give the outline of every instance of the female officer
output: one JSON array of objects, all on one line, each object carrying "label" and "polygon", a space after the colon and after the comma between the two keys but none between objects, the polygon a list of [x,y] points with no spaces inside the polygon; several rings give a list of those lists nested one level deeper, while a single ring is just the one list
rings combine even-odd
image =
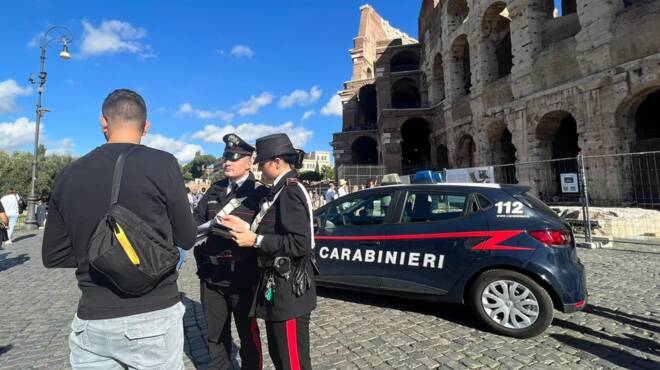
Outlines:
[{"label": "female officer", "polygon": [[287,134],[275,134],[256,139],[257,155],[256,160],[262,169],[263,175],[273,180],[273,186],[261,205],[260,210],[249,229],[244,222],[232,216],[223,217],[223,224],[231,228],[238,246],[257,248],[260,271],[260,284],[256,291],[252,313],[266,321],[269,353],[276,369],[311,369],[309,342],[309,331],[310,313],[316,306],[316,292],[313,262],[313,235],[311,203],[305,188],[298,181],[296,169],[301,167],[303,151],[295,150]]}]

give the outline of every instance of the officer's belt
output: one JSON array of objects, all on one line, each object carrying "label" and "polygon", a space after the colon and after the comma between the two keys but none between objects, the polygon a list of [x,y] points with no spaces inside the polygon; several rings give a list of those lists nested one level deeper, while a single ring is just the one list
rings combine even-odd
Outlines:
[{"label": "officer's belt", "polygon": [[206,263],[217,266],[229,264],[234,263],[239,263],[247,259],[246,256],[238,257],[238,255],[201,255],[202,263]]}]

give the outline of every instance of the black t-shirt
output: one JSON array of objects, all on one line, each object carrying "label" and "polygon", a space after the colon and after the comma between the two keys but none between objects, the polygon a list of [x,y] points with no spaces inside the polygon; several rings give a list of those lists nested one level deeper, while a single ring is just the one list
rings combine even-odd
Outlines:
[{"label": "black t-shirt", "polygon": [[[112,284],[98,273],[90,271],[87,253],[89,240],[98,223],[108,210],[115,162],[119,154],[137,145],[128,143],[115,143],[102,145],[69,165],[56,178],[53,188],[42,248],[43,262],[46,267],[75,267],[79,287],[82,293],[77,312],[81,319],[106,319],[148,312],[169,307],[177,303],[180,299],[176,282],[177,273],[170,275],[151,291],[140,297],[126,296],[116,290]],[[134,212],[166,239],[185,249],[190,249],[194,244],[196,229],[188,202],[178,163],[171,154],[140,145],[126,158],[118,203]]]}]

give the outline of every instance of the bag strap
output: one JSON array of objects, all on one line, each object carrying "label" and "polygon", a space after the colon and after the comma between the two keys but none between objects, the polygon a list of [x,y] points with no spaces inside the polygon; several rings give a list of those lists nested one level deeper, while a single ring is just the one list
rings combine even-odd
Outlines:
[{"label": "bag strap", "polygon": [[139,146],[135,146],[120,154],[115,163],[113,175],[112,189],[111,193],[110,206],[117,204],[119,195],[122,177],[123,173],[124,163],[127,156]]}]

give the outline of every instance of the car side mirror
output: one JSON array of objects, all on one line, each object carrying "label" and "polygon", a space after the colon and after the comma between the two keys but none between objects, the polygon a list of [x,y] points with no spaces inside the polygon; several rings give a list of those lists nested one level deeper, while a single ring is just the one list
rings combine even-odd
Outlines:
[{"label": "car side mirror", "polygon": [[313,221],[313,225],[314,229],[315,230],[319,229],[321,222],[321,218],[319,217],[314,217]]}]

